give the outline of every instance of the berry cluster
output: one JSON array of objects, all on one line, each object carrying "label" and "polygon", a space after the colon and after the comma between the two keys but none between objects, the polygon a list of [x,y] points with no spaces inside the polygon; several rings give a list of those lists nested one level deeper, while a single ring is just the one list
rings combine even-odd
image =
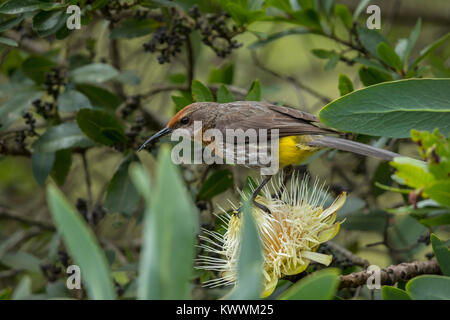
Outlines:
[{"label": "berry cluster", "polygon": [[32,103],[36,110],[36,113],[40,115],[45,119],[48,119],[52,117],[52,112],[54,109],[54,103],[47,102],[43,102],[41,99],[37,99]]},{"label": "berry cluster", "polygon": [[242,44],[232,38],[241,32],[234,24],[231,29],[227,25],[227,20],[231,17],[228,13],[223,11],[217,14],[207,14],[202,16],[196,6],[189,11],[190,16],[196,21],[196,28],[201,32],[203,43],[211,48],[219,57],[224,58],[234,50],[242,46]]},{"label": "berry cluster", "polygon": [[159,27],[154,33],[152,38],[146,43],[144,43],[144,50],[152,53],[159,52],[157,59],[160,64],[169,63],[172,57],[174,57],[181,52],[181,48],[187,39],[191,31],[191,27],[186,20],[178,17],[172,20],[172,25],[169,29],[165,26]]},{"label": "berry cluster", "polygon": [[234,26],[230,29],[226,23],[230,16],[227,12],[221,12],[217,14],[208,14],[202,15],[196,5],[189,10],[188,15],[184,15],[177,11],[173,11],[173,16],[169,25],[163,26],[159,28],[153,33],[153,37],[146,43],[144,43],[144,50],[152,53],[159,52],[158,58],[159,64],[169,63],[174,56],[181,52],[181,48],[188,38],[190,33],[194,30],[199,30],[202,36],[203,43],[212,48],[218,57],[224,57],[242,45],[232,38],[243,31]]},{"label": "berry cluster", "polygon": [[92,223],[93,225],[97,225],[100,221],[106,214],[106,212],[104,208],[101,204],[96,204],[93,209],[92,212],[92,221],[89,220],[91,220],[88,216],[88,206],[86,200],[79,198],[78,198],[75,206],[78,211],[82,216],[88,223]]},{"label": "berry cluster", "polygon": [[23,115],[24,120],[25,118],[25,123],[30,127],[26,132],[27,135],[30,136],[36,136],[38,135],[35,130],[35,126],[36,120],[35,120],[30,112],[25,112]]},{"label": "berry cluster", "polygon": [[129,139],[130,141],[134,141],[140,134],[145,126],[146,122],[144,118],[137,118],[130,128],[131,129],[127,130],[126,135]]},{"label": "berry cluster", "polygon": [[141,103],[141,96],[139,95],[135,95],[128,98],[124,107],[120,110],[122,118],[124,119],[128,117],[130,115],[137,109],[140,107]]},{"label": "berry cluster", "polygon": [[26,135],[24,131],[20,131],[16,133],[14,141],[15,141],[19,148],[20,149],[25,149],[25,143]]},{"label": "berry cluster", "polygon": [[41,270],[44,275],[45,278],[50,282],[55,282],[62,274],[62,268],[58,266],[55,265],[57,264],[44,264],[40,265]]},{"label": "berry cluster", "polygon": [[63,73],[60,68],[55,67],[51,69],[51,71],[47,73],[46,78],[44,85],[48,94],[54,98],[56,100],[61,92],[62,89],[65,85],[65,79]]}]

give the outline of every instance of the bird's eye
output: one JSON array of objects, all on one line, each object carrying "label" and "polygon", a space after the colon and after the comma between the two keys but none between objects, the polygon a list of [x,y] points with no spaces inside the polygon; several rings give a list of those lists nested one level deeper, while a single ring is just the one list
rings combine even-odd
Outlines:
[{"label": "bird's eye", "polygon": [[183,117],[180,121],[181,124],[184,125],[188,124],[189,122],[189,118],[187,117]]}]

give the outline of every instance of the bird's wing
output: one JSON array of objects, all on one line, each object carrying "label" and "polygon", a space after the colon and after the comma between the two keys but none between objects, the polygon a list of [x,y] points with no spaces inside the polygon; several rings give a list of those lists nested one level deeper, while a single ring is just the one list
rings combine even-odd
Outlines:
[{"label": "bird's wing", "polygon": [[320,127],[311,122],[319,122],[318,118],[310,114],[291,108],[273,105],[265,102],[243,101],[238,101],[219,105],[217,110],[219,114],[216,121],[216,128],[227,129],[243,129],[244,131],[250,129],[268,129],[266,130],[278,129],[280,137],[295,135],[304,135],[313,134],[311,135],[336,133],[336,131]]}]

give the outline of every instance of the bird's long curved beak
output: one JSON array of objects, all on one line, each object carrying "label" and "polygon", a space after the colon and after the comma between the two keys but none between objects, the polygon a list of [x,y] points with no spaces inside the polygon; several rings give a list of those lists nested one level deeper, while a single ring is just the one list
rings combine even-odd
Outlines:
[{"label": "bird's long curved beak", "polygon": [[166,135],[171,133],[173,130],[167,127],[159,131],[151,137],[143,144],[142,144],[138,150],[138,152],[145,148],[148,144]]}]

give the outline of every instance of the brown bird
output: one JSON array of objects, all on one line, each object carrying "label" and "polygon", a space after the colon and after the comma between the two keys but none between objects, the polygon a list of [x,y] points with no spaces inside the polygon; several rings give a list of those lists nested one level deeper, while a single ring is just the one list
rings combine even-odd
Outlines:
[{"label": "brown bird", "polygon": [[[194,131],[194,121],[202,121],[202,131],[200,135],[203,144],[210,147],[216,148],[217,144],[205,139],[203,133],[209,129],[218,129],[225,138],[228,129],[241,130],[255,129],[258,134],[260,129],[267,129],[269,140],[271,131],[278,129],[278,153],[279,167],[284,167],[288,165],[297,165],[301,163],[321,148],[327,147],[386,160],[391,160],[399,155],[389,151],[330,135],[342,135],[342,133],[321,125],[317,117],[308,113],[289,107],[274,105],[269,103],[256,101],[236,101],[228,103],[199,102],[188,105],[176,114],[168,123],[166,127],[158,132],[150,138],[140,147],[138,151],[142,150],[150,143],[161,137],[171,133],[176,129],[186,129],[194,140],[198,136]],[[254,201],[260,190],[271,179],[269,174],[255,190],[251,198],[255,205],[267,211],[264,206]],[[233,140],[235,144],[231,146],[235,150],[241,148],[248,150],[248,141],[242,141],[243,146],[237,145],[237,141]],[[257,163],[246,164],[248,166],[264,167],[268,164]],[[225,145],[225,149],[229,149],[231,145]],[[245,155],[247,160],[252,156]]]}]

